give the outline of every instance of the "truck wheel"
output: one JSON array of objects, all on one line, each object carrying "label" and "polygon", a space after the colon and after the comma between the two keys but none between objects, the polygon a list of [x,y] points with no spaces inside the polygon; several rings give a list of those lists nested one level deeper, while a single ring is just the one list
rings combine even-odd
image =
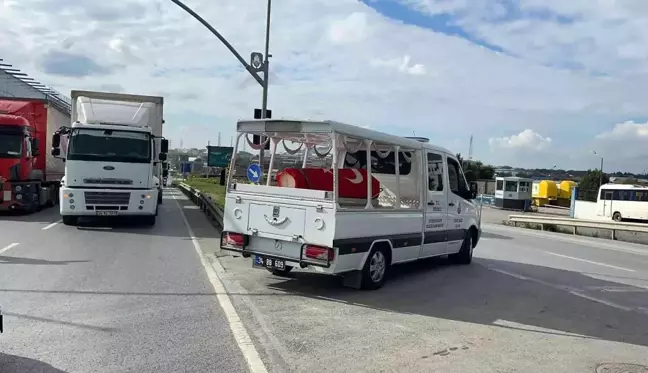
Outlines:
[{"label": "truck wheel", "polygon": [[370,253],[366,261],[362,271],[361,289],[370,290],[375,290],[381,288],[385,283],[390,264],[387,248],[381,245],[382,246],[376,246]]},{"label": "truck wheel", "polygon": [[158,195],[158,199],[157,203],[159,204],[162,204],[163,202],[163,194],[162,190],[160,190]]},{"label": "truck wheel", "polygon": [[62,216],[62,220],[64,224],[64,225],[71,226],[76,226],[78,223],[78,217],[76,216]]},{"label": "truck wheel", "polygon": [[460,251],[458,253],[449,255],[449,258],[453,263],[458,264],[466,265],[471,263],[473,255],[473,243],[471,231],[467,231],[464,238]]},{"label": "truck wheel", "polygon": [[292,266],[286,266],[284,270],[276,269],[268,269],[269,272],[276,276],[285,277],[290,273],[293,268]]}]

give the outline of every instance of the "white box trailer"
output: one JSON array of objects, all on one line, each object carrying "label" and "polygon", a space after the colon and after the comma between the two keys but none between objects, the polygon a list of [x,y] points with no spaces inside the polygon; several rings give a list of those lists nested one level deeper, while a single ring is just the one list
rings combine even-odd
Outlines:
[{"label": "white box trailer", "polygon": [[[66,156],[65,189],[68,193],[62,192],[61,212],[65,224],[75,224],[78,216],[93,215],[145,215],[150,222],[154,224],[158,205],[162,199],[162,162],[166,161],[167,141],[163,139],[163,97],[89,91],[72,90],[71,94],[72,104],[72,125],[66,133],[71,137]],[[96,144],[97,150],[88,149],[88,144]],[[70,199],[69,192],[77,196]],[[82,205],[81,212],[75,205]],[[84,193],[75,193],[72,188]],[[70,200],[76,201],[74,205],[70,204]]]}]

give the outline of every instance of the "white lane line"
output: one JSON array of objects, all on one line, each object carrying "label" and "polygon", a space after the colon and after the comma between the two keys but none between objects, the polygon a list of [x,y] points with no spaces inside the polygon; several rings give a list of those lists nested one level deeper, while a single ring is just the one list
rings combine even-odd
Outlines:
[{"label": "white lane line", "polygon": [[235,309],[220,278],[203,253],[199,243],[192,230],[180,204],[176,199],[174,194],[173,198],[178,206],[185,225],[188,231],[190,238],[211,283],[217,295],[217,299],[219,304],[223,310],[235,339],[252,373],[267,373],[267,370],[242,322]]},{"label": "white lane line", "polygon": [[493,271],[509,276],[519,279],[533,282],[558,290],[567,292],[578,297],[602,304],[611,307],[625,311],[634,311],[646,314],[648,314],[642,307],[632,308],[634,307],[627,307],[619,304],[595,297],[583,293],[578,289],[567,286],[553,284],[539,279],[533,278],[487,266],[487,268]]},{"label": "white lane line", "polygon": [[569,256],[551,252],[546,252],[547,254],[556,256],[569,259],[588,263],[601,266],[612,268],[629,272],[637,272],[634,270],[617,266],[607,264],[588,260]]},{"label": "white lane line", "polygon": [[42,230],[47,230],[55,226],[61,222],[63,220],[59,220],[57,221],[52,223],[42,228]]},{"label": "white lane line", "polygon": [[3,247],[5,248],[0,249],[0,254],[1,254],[9,250],[10,249],[19,245],[19,243],[15,242]]}]

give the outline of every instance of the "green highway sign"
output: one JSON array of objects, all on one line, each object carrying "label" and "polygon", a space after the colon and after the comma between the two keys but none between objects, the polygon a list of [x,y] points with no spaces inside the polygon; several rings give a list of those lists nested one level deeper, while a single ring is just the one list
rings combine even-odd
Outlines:
[{"label": "green highway sign", "polygon": [[233,147],[211,146],[207,146],[208,157],[207,160],[207,167],[229,167],[230,163],[233,152]]}]

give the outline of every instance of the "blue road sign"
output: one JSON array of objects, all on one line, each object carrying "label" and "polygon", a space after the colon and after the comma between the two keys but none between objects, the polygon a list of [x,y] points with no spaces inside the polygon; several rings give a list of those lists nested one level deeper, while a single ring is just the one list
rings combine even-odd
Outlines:
[{"label": "blue road sign", "polygon": [[247,172],[247,176],[248,180],[254,183],[259,183],[257,182],[261,179],[262,173],[261,169],[258,163],[253,163],[248,166]]},{"label": "blue road sign", "polygon": [[181,165],[181,172],[184,173],[191,173],[192,169],[192,163],[188,162],[183,162]]}]

